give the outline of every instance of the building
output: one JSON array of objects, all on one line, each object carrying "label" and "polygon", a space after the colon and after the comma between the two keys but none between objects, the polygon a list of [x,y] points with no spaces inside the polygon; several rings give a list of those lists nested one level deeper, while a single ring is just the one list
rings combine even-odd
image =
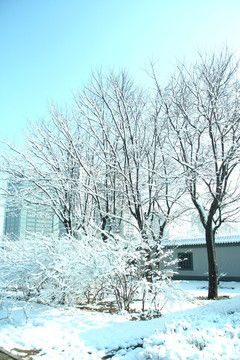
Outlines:
[{"label": "building", "polygon": [[12,240],[20,238],[26,238],[33,234],[39,234],[49,236],[55,234],[57,237],[59,233],[59,222],[56,217],[54,213],[48,208],[41,206],[32,205],[28,205],[28,207],[15,208],[11,206],[6,205],[5,207],[3,229],[3,236],[7,236]]},{"label": "building", "polygon": [[[176,272],[174,276],[175,279],[190,280],[204,280],[208,278],[208,267],[206,243],[205,238],[201,237],[202,238],[189,238],[181,239],[167,240],[162,244],[173,250],[173,258],[177,260],[176,264],[170,268]],[[228,235],[226,236],[217,236],[215,240],[218,269],[219,277],[223,273],[222,279],[227,281],[240,281],[240,263],[239,259],[240,251],[240,235]]]},{"label": "building", "polygon": [[22,189],[20,188],[24,185],[21,183],[14,182],[9,182],[7,186],[9,195],[5,203],[4,215],[3,230],[3,236],[6,236],[11,239],[14,240],[21,238],[26,238],[33,234],[39,234],[47,236],[52,235],[52,234],[58,236],[59,232],[59,221],[53,211],[46,206],[27,203],[22,200],[15,195]]}]

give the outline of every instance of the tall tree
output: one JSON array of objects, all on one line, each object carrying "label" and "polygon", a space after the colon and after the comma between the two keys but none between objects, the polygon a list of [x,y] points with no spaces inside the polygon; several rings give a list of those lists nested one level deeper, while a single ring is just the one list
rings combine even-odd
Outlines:
[{"label": "tall tree", "polygon": [[[167,225],[178,212],[173,212],[178,202],[183,189],[171,193],[174,183],[174,171],[170,167],[170,160],[169,153],[165,147],[165,138],[167,134],[165,124],[159,117],[161,106],[158,102],[152,100],[148,94],[134,84],[128,75],[124,71],[117,75],[110,71],[106,76],[101,73],[93,74],[90,84],[86,86],[83,92],[76,96],[77,111],[75,116],[77,125],[90,135],[89,146],[94,152],[102,167],[102,190],[104,187],[104,193],[109,195],[113,188],[118,200],[121,199],[121,208],[118,203],[118,213],[113,213],[108,206],[105,199],[105,208],[101,209],[102,214],[106,215],[108,219],[121,217],[123,222],[129,221],[143,240],[143,244],[147,249],[147,256],[151,261],[153,253],[157,254],[157,249],[160,244]],[[117,183],[112,187],[113,179],[117,179]],[[100,178],[100,171],[97,176]],[[126,220],[126,213],[129,215]]]},{"label": "tall tree", "polygon": [[239,208],[239,195],[238,178],[240,139],[240,84],[238,78],[238,64],[234,61],[234,57],[227,50],[218,54],[213,54],[209,56],[200,56],[200,61],[192,67],[179,66],[177,73],[171,80],[165,91],[161,90],[154,72],[153,75],[161,100],[164,104],[164,114],[169,126],[169,137],[174,153],[174,158],[182,167],[182,172],[186,179],[187,188],[194,206],[198,213],[205,232],[208,259],[209,287],[208,298],[217,298],[218,292],[218,274],[215,241],[215,234],[222,224],[229,220],[233,220]]},{"label": "tall tree", "polygon": [[[52,107],[50,121],[43,121],[30,125],[29,131],[26,135],[26,143],[23,149],[14,148],[11,144],[6,144],[7,148],[6,155],[2,155],[2,159],[1,170],[11,182],[25,183],[27,185],[16,188],[11,201],[21,201],[26,205],[42,205],[51,209],[56,215],[60,222],[63,233],[74,236],[79,229],[85,226],[92,209],[88,194],[84,189],[88,184],[89,180],[76,158],[76,147],[84,156],[84,145],[80,140],[78,135],[74,132],[75,140],[73,144],[65,134],[71,130],[71,121],[69,117],[54,106]],[[8,199],[10,202],[11,194],[7,193]]]}]

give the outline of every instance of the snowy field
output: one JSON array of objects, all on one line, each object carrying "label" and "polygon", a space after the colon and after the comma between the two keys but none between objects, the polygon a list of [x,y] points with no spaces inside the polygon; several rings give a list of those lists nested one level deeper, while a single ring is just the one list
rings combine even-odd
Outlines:
[{"label": "snowy field", "polygon": [[16,349],[28,350],[32,349],[41,350],[37,355],[31,355],[33,359],[50,360],[113,359],[152,359],[197,360],[195,359],[222,360],[240,359],[240,283],[232,282],[221,283],[219,295],[229,296],[229,298],[215,301],[200,300],[198,297],[207,296],[207,283],[201,281],[181,282],[181,287],[185,290],[189,298],[177,303],[169,303],[162,317],[145,321],[130,321],[127,315],[112,314],[80,310],[76,308],[57,307],[53,308],[45,305],[16,302],[12,304],[10,300],[1,304],[0,321],[0,346],[8,350]]}]

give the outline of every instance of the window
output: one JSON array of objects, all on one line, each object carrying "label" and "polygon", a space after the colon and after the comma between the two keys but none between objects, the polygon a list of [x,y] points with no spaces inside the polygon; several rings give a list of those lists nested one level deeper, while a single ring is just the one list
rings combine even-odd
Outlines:
[{"label": "window", "polygon": [[192,252],[180,252],[182,253],[178,253],[178,266],[179,270],[193,270],[193,257]]}]

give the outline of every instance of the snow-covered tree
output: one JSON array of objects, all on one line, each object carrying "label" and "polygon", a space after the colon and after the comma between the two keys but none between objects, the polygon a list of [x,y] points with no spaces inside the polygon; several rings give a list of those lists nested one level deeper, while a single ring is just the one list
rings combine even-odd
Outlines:
[{"label": "snow-covered tree", "polygon": [[[128,75],[124,72],[117,74],[110,72],[106,75],[100,73],[92,75],[91,81],[76,98],[77,110],[75,116],[78,126],[89,134],[89,148],[99,160],[98,176],[100,180],[104,197],[101,202],[104,206],[98,208],[102,218],[113,222],[120,218],[122,224],[127,219],[122,215],[127,212],[132,226],[141,238],[146,250],[146,262],[151,262],[153,256],[157,257],[157,247],[160,243],[167,225],[180,212],[173,212],[183,192],[179,182],[177,187],[175,182],[176,172],[171,169],[169,151],[165,147],[166,127],[159,117],[161,106],[139,87],[135,85]],[[175,190],[171,193],[174,185]]]},{"label": "snow-covered tree", "polygon": [[84,155],[84,145],[78,135],[76,134],[74,143],[69,141],[69,138],[65,134],[70,131],[71,125],[71,120],[67,115],[53,107],[51,111],[51,117],[49,121],[40,121],[31,125],[29,131],[26,135],[26,143],[21,150],[7,143],[6,153],[1,155],[1,170],[4,175],[6,180],[13,184],[21,184],[21,186],[15,187],[15,191],[9,192],[7,187],[3,189],[9,202],[18,202],[25,206],[39,205],[50,208],[56,215],[60,222],[62,231],[72,235],[87,223],[92,210],[89,195],[84,189],[88,186],[89,180],[79,162],[76,158],[76,146],[78,149],[77,153]]},{"label": "snow-covered tree", "polygon": [[[138,239],[139,243],[136,249],[139,253],[137,266],[141,265],[141,275],[152,281],[157,280],[162,248],[161,243],[167,225],[184,210],[178,205],[184,189],[170,155],[168,137],[168,129],[161,116],[163,104],[156,100],[153,94],[148,94],[136,85],[124,71],[117,74],[110,72],[105,75],[101,73],[92,76],[90,84],[84,87],[83,91],[75,97],[76,110],[65,113],[53,105],[50,113],[51,117],[48,121],[40,121],[30,127],[30,131],[26,135],[26,147],[21,150],[14,148],[11,144],[7,144],[8,152],[3,158],[2,170],[7,177],[26,184],[17,195],[24,203],[45,205],[52,209],[63,225],[64,230],[70,237],[79,235],[80,228],[85,235],[94,234],[97,242],[100,237],[106,245],[110,239]],[[13,199],[17,198],[14,193]]]},{"label": "snow-covered tree", "polygon": [[238,64],[234,61],[234,57],[227,50],[220,53],[207,56],[200,56],[200,61],[190,68],[184,65],[179,66],[176,75],[172,77],[167,88],[162,91],[158,83],[157,76],[152,72],[161,101],[164,105],[164,115],[169,127],[169,141],[172,145],[173,157],[182,168],[182,173],[185,177],[188,191],[194,206],[197,211],[205,232],[208,259],[209,275],[209,298],[216,298],[218,293],[217,286],[218,279],[215,243],[215,234],[222,224],[228,221],[235,221],[239,208],[239,184],[240,126],[240,84],[238,78]]}]

